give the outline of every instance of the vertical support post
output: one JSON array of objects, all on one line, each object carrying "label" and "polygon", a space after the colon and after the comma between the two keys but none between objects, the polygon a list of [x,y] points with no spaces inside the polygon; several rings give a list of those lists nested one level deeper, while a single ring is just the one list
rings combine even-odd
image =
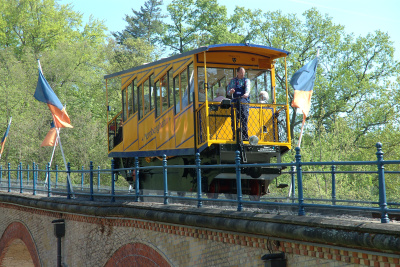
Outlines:
[{"label": "vertical support post", "polygon": [[71,183],[71,179],[68,179],[68,178],[72,177],[70,176],[71,172],[71,169],[70,162],[67,163],[67,199],[71,199],[71,187],[72,187]]},{"label": "vertical support post", "polygon": [[27,184],[26,182],[27,186],[29,184],[30,174],[29,164],[28,163],[26,168],[27,174]]},{"label": "vertical support post", "polygon": [[2,178],[3,170],[2,165],[0,165],[0,188],[2,183]]},{"label": "vertical support post", "polygon": [[48,163],[46,168],[47,172],[48,182],[48,192],[47,196],[50,197],[51,195],[51,178],[50,173],[51,175],[50,170],[50,163]]},{"label": "vertical support post", "polygon": [[163,158],[163,170],[164,186],[164,204],[167,205],[168,203],[168,187],[167,170],[167,163],[166,156],[164,153]]},{"label": "vertical support post", "polygon": [[381,223],[389,223],[390,220],[389,220],[387,212],[386,194],[385,183],[384,168],[384,164],[382,148],[382,144],[378,142],[376,145],[377,149],[376,156],[377,154],[377,162],[379,181],[379,203],[381,210]]},{"label": "vertical support post", "polygon": [[33,162],[32,167],[33,180],[33,184],[32,191],[33,195],[36,195],[36,182],[37,184],[36,175],[36,167],[35,162]]},{"label": "vertical support post", "polygon": [[294,203],[295,195],[295,170],[296,170],[295,166],[291,166],[291,191],[292,199],[292,203]]},{"label": "vertical support post", "polygon": [[202,183],[201,170],[200,166],[201,162],[200,157],[200,153],[196,153],[195,160],[196,165],[197,183],[197,193],[198,203],[197,207],[200,208],[202,207],[202,201],[201,197],[202,191]]},{"label": "vertical support post", "polygon": [[236,151],[235,166],[236,170],[236,174],[237,192],[237,198],[238,204],[237,211],[242,211],[242,196],[241,177],[241,171],[240,164],[241,160],[240,155],[240,151]]},{"label": "vertical support post", "polygon": [[97,179],[97,190],[99,193],[100,187],[100,166],[98,166]]},{"label": "vertical support post", "polygon": [[19,175],[20,189],[20,193],[23,193],[23,181],[22,168],[22,164],[20,161],[19,165],[18,169],[19,169],[18,171]]},{"label": "vertical support post", "polygon": [[81,174],[81,191],[83,191],[84,177],[84,166],[82,166],[82,167],[81,171],[82,169]]},{"label": "vertical support post", "polygon": [[10,167],[10,163],[8,163],[8,192],[12,191],[11,190],[11,180]]},{"label": "vertical support post", "polygon": [[55,183],[55,188],[59,187],[58,186],[58,174],[59,176],[58,169],[58,165],[56,165],[55,168],[55,176],[56,174]]},{"label": "vertical support post", "polygon": [[296,153],[295,157],[296,161],[297,178],[298,184],[298,200],[299,208],[298,215],[300,216],[304,216],[305,214],[305,212],[303,204],[304,200],[303,196],[303,192],[302,173],[301,160],[300,147],[295,147]]},{"label": "vertical support post", "polygon": [[139,200],[139,174],[140,170],[138,169],[139,167],[139,162],[138,157],[135,157],[135,197],[136,195],[135,200],[135,202],[138,202]]},{"label": "vertical support post", "polygon": [[92,201],[94,200],[93,191],[93,163],[94,162],[90,161],[90,200]]},{"label": "vertical support post", "polygon": [[114,159],[112,159],[111,162],[111,179],[112,177],[111,182],[111,202],[115,202],[115,178],[114,163]]},{"label": "vertical support post", "polygon": [[332,165],[331,168],[332,185],[332,205],[336,205],[336,166],[334,165]]}]

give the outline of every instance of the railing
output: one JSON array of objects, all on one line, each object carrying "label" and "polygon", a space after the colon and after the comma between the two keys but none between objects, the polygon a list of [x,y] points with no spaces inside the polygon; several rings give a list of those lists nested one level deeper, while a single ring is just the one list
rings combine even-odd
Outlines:
[{"label": "railing", "polygon": [[[248,136],[257,136],[261,144],[280,145],[285,144],[289,145],[290,141],[288,136],[287,109],[287,105],[265,104],[253,104],[241,104],[248,106],[249,113],[248,116]],[[196,112],[197,124],[197,145],[200,145],[209,140],[210,141],[216,143],[234,142],[234,135],[237,125],[235,119],[237,115],[235,104],[225,107],[218,102],[209,101],[209,108],[208,120],[209,130],[209,138],[207,139],[207,124],[206,107],[204,103]]]},{"label": "railing", "polygon": [[[53,171],[48,164],[45,170],[40,170],[38,165],[34,163],[29,167],[23,168],[21,162],[16,169],[12,169],[9,162],[6,169],[0,166],[0,190],[11,192],[42,194],[49,196],[65,196],[69,199],[81,197],[89,198],[90,201],[108,201],[115,202],[118,197],[136,202],[141,201],[147,198],[154,198],[161,199],[164,204],[168,205],[170,200],[188,200],[196,203],[197,207],[202,207],[205,201],[236,203],[238,211],[242,211],[244,205],[270,205],[292,207],[297,207],[299,216],[304,216],[308,207],[328,209],[329,208],[336,208],[349,211],[356,210],[364,212],[379,212],[381,223],[389,223],[389,213],[400,213],[400,202],[393,202],[387,203],[386,194],[385,174],[399,174],[400,172],[390,171],[385,171],[384,165],[400,165],[400,160],[383,161],[382,145],[377,143],[377,161],[312,162],[301,162],[300,148],[296,148],[295,162],[289,163],[242,164],[239,151],[236,152],[235,164],[216,165],[201,165],[200,157],[197,153],[194,165],[168,165],[164,155],[161,166],[139,167],[138,158],[135,158],[135,166],[131,168],[115,169],[113,160],[110,169],[94,169],[92,161],[88,169],[72,170],[69,163],[66,170],[60,170],[56,167]],[[241,187],[241,168],[256,167],[290,167],[290,171],[283,172],[290,175],[291,179],[290,196],[286,198],[287,202],[276,202],[274,198],[266,198],[259,201],[249,201],[244,198]],[[378,176],[377,185],[379,189],[378,195],[379,201],[363,201],[336,199],[336,174],[373,174]],[[236,171],[236,184],[237,192],[236,199],[212,199],[206,198],[202,186],[201,169],[217,167],[221,169],[234,167]],[[138,178],[139,173],[147,169],[158,169],[162,171],[163,177],[163,190],[161,194],[146,194],[139,186],[139,178],[134,180],[134,189],[116,187],[117,174],[121,172],[135,173]],[[168,169],[191,168],[195,170],[197,183],[197,192],[192,192],[190,196],[175,195],[168,190],[168,178],[173,179],[173,177],[168,177]],[[303,175],[312,174],[331,174],[331,197],[328,199],[304,198]],[[337,171],[337,166],[376,166],[376,171]],[[331,171],[302,171],[304,166],[329,166]],[[105,180],[104,176],[111,177],[111,182],[106,185],[101,185],[101,180]],[[346,205],[336,205],[339,203],[349,203]],[[316,202],[326,202],[326,204],[320,204]],[[388,205],[396,207],[388,209]]]}]

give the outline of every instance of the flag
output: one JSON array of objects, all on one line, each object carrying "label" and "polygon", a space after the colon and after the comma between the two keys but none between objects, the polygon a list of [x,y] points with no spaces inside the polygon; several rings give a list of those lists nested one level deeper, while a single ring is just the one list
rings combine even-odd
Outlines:
[{"label": "flag", "polygon": [[1,141],[1,145],[0,156],[1,158],[1,153],[2,155],[4,149],[5,143],[7,139],[10,127],[12,119],[12,116],[9,121],[9,123],[5,133]]},{"label": "flag", "polygon": [[43,102],[47,104],[53,116],[54,121],[57,128],[67,127],[74,128],[70,123],[70,119],[65,109],[45,78],[40,68],[39,69],[39,75],[36,90],[34,96],[37,100]]},{"label": "flag", "polygon": [[55,127],[54,122],[51,122],[51,128],[47,134],[41,145],[41,147],[46,146],[54,146],[55,143],[57,145],[56,141],[57,137],[57,132]]},{"label": "flag", "polygon": [[318,61],[318,56],[315,59],[309,62],[296,72],[291,78],[290,83],[294,89],[294,97],[291,106],[295,108],[299,108],[303,114],[303,120],[306,118],[309,112],[311,104],[311,98],[313,91],[314,82],[316,77],[316,72]]}]

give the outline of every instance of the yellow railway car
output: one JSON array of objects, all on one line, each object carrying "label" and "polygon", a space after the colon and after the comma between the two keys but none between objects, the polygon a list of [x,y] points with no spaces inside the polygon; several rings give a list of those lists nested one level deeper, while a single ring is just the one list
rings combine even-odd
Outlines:
[{"label": "yellow railway car", "polygon": [[[109,156],[115,159],[116,168],[134,167],[134,158],[138,156],[140,166],[161,165],[163,155],[168,156],[168,165],[194,164],[195,154],[200,153],[202,165],[235,163],[235,151],[240,151],[242,163],[259,163],[280,162],[281,156],[291,148],[287,78],[286,71],[286,57],[290,52],[266,46],[249,44],[219,44],[201,47],[197,49],[130,69],[105,76],[107,92],[109,94],[109,84],[117,79],[121,81],[121,108],[119,113],[111,118],[108,111],[108,146]],[[235,119],[239,115],[238,106],[229,98],[213,102],[220,87],[226,92],[230,80],[236,76],[238,67],[243,67],[250,82],[250,102],[245,104],[248,111],[248,140],[241,137],[241,121]],[[202,168],[202,189],[210,197],[217,197],[221,193],[228,195],[236,193],[236,178],[234,168]],[[281,173],[280,168],[268,168],[252,167],[242,169],[242,191],[254,200],[267,193],[269,183]],[[196,191],[197,183],[194,170],[186,169],[168,169],[168,190],[181,192]],[[154,169],[139,172],[139,189],[163,190],[162,172]],[[277,66],[283,68],[285,87],[277,95],[275,75]],[[121,173],[132,185],[135,178],[135,173]],[[269,101],[260,103],[259,95],[264,90],[269,96]],[[276,103],[278,98],[284,103]]]}]

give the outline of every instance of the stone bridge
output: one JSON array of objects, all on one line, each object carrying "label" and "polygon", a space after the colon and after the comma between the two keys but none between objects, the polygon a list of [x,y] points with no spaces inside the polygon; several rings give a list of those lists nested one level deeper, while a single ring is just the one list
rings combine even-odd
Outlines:
[{"label": "stone bridge", "polygon": [[178,204],[164,205],[151,203],[84,201],[53,197],[49,198],[25,194],[7,193],[1,192],[0,197],[0,266],[125,266],[293,266],[297,267],[308,266],[400,266],[400,224],[395,222],[381,223],[377,220],[339,218],[307,215],[303,216],[285,214],[249,211],[239,212],[231,210],[211,208],[196,208]]}]

